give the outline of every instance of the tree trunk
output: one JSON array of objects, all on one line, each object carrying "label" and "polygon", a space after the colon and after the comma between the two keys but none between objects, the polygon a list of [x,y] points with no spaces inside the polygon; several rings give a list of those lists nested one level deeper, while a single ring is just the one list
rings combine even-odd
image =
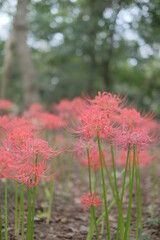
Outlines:
[{"label": "tree trunk", "polygon": [[13,63],[13,55],[12,57],[13,49],[15,44],[14,31],[12,30],[10,34],[9,38],[6,42],[5,44],[5,48],[4,50],[5,52],[3,66],[2,78],[1,85],[1,97],[2,99],[6,98],[7,88],[7,86],[11,77],[11,71]]},{"label": "tree trunk", "polygon": [[24,97],[25,104],[28,106],[30,104],[34,102],[38,102],[39,100],[39,96],[38,89],[36,86],[36,73],[33,64],[29,47],[27,45],[27,19],[26,21],[27,10],[28,0],[18,0],[17,11],[14,19],[13,26],[16,38],[16,44],[17,54],[19,61],[19,65],[22,76],[23,85]]}]

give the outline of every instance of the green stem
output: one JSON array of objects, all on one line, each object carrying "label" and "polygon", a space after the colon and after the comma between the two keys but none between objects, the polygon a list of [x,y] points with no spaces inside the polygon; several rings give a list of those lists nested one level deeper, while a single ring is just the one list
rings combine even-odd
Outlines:
[{"label": "green stem", "polygon": [[121,239],[125,238],[124,237],[124,220],[122,211],[122,207],[120,202],[119,195],[117,180],[116,174],[116,170],[114,157],[114,153],[112,144],[112,140],[111,143],[111,147],[112,163],[113,171],[114,175],[114,179],[116,194],[116,201],[118,209],[119,215],[119,221],[120,227]]},{"label": "green stem", "polygon": [[[31,221],[31,227],[30,225],[31,229],[31,240],[33,240],[34,236],[34,223],[35,209],[36,194],[36,185],[35,185],[33,189],[33,204],[32,208]],[[38,155],[36,155],[35,163],[35,167],[37,167],[38,157]],[[34,182],[36,184],[37,178],[38,177],[35,177]]]},{"label": "green stem", "polygon": [[97,186],[97,171],[95,171],[94,174],[94,191],[96,194]]},{"label": "green stem", "polygon": [[[123,204],[123,200],[125,185],[127,172],[128,162],[130,154],[130,146],[129,144],[129,149],[128,149],[126,161],[124,173],[123,182],[122,186],[121,201],[121,209]],[[119,217],[117,230],[116,239],[117,240],[118,240],[119,236],[120,221],[120,219]]]},{"label": "green stem", "polygon": [[[97,226],[105,217],[105,211],[104,211],[97,220],[96,222]],[[108,208],[108,213],[115,204],[116,202],[115,198],[111,203]],[[87,240],[88,240],[92,239],[95,229],[92,229],[92,232],[90,234],[90,238],[87,238]],[[128,186],[129,182],[127,184],[126,182],[125,188]],[[122,196],[122,189],[120,192],[121,198]]]},{"label": "green stem", "polygon": [[94,221],[95,228],[96,230],[97,240],[99,240],[99,234],[96,221],[95,213],[95,209],[93,205],[91,207],[91,211],[92,217]]},{"label": "green stem", "polygon": [[139,219],[140,221],[139,216],[140,218],[139,213],[139,190],[138,175],[138,171],[137,167],[138,169],[137,163],[136,161],[135,173],[136,177],[136,240],[138,239],[139,229]]},{"label": "green stem", "polygon": [[31,225],[31,240],[33,239],[34,235],[34,223],[35,209],[36,194],[36,184],[33,189],[33,205],[32,210]]},{"label": "green stem", "polygon": [[24,240],[24,186],[22,183],[21,190],[21,206],[22,220],[22,240]]},{"label": "green stem", "polygon": [[[90,222],[91,220],[90,224],[90,228],[91,227],[89,231],[89,236],[90,238],[90,233],[92,233],[92,219],[94,222],[96,230],[97,238],[99,240],[99,235],[97,226],[95,216],[94,206],[91,206],[91,218]],[[88,164],[89,181],[90,194],[92,194],[92,183],[91,179],[92,181],[91,176],[91,172],[90,163],[89,150],[87,149]]]},{"label": "green stem", "polygon": [[92,189],[91,176],[90,162],[89,151],[88,149],[87,151],[88,162],[88,166],[89,180],[89,185],[90,193],[92,193]]},{"label": "green stem", "polygon": [[109,181],[109,183],[112,193],[114,197],[115,199],[116,197],[115,190],[114,189],[112,179],[109,172],[108,168],[105,161],[104,162],[104,158],[103,161],[105,168],[106,174]]},{"label": "green stem", "polygon": [[[102,219],[101,228],[101,234],[105,233],[104,232],[104,222],[105,218]],[[105,212],[104,211],[104,203],[102,204],[101,213]]]},{"label": "green stem", "polygon": [[108,208],[107,203],[106,190],[104,177],[103,166],[103,160],[102,156],[101,145],[100,140],[98,134],[97,136],[98,146],[100,158],[101,166],[101,175],[102,179],[103,193],[104,200],[105,206],[106,220],[107,228],[108,240],[111,240],[110,228],[109,223]]},{"label": "green stem", "polygon": [[50,181],[49,196],[49,204],[48,209],[47,220],[47,224],[48,224],[51,218],[52,210],[53,197],[54,189],[54,180],[52,180]]},{"label": "green stem", "polygon": [[[92,189],[91,174],[90,163],[89,150],[87,149],[88,164],[88,168],[89,180],[89,185],[90,195],[92,193]],[[91,211],[90,225],[89,232],[88,233],[87,240],[88,240],[92,239],[90,237],[92,233],[92,220],[93,220],[92,216],[92,212]]]},{"label": "green stem", "polygon": [[142,229],[142,201],[141,186],[141,181],[140,172],[139,157],[137,152],[137,164],[138,178],[138,185],[139,199],[139,215],[140,229]]},{"label": "green stem", "polygon": [[[2,240],[1,201],[0,201],[0,240]],[[1,195],[0,195],[1,196]],[[1,200],[1,199],[0,199]]]},{"label": "green stem", "polygon": [[72,159],[69,160],[68,169],[68,174],[66,182],[66,192],[70,191],[69,190],[69,183],[71,178],[72,168]]},{"label": "green stem", "polygon": [[28,211],[27,226],[27,240],[31,240],[31,219],[32,221],[31,216],[31,187],[28,187]]},{"label": "green stem", "polygon": [[5,240],[7,240],[8,236],[7,231],[7,177],[5,180]]},{"label": "green stem", "polygon": [[15,186],[15,236],[19,235],[18,234],[17,232],[18,226],[18,181],[16,181]]},{"label": "green stem", "polygon": [[[101,215],[96,222],[97,222],[98,225],[105,216],[105,210]],[[116,199],[114,199],[111,203],[108,208],[108,213],[115,204],[116,202]],[[127,187],[129,183],[128,183],[125,185],[125,189]],[[122,193],[122,189],[120,193],[121,195]]]},{"label": "green stem", "polygon": [[[133,162],[132,171],[132,175],[130,172],[130,179],[129,183],[130,181],[129,196],[129,202],[127,215],[126,226],[124,237],[124,240],[125,240],[129,239],[130,231],[130,226],[131,210],[132,197],[133,189],[134,180],[135,164],[135,145],[133,148]],[[130,164],[131,166],[131,163]]]}]

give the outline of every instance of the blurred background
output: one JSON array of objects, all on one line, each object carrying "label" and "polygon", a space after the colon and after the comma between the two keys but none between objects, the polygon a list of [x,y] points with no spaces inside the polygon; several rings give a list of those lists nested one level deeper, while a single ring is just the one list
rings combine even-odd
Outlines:
[{"label": "blurred background", "polygon": [[129,101],[133,101],[137,104],[139,109],[151,110],[160,117],[160,4],[160,0],[139,0],[133,1],[127,0],[123,1],[117,0],[28,0],[0,0],[0,85],[1,83],[0,95],[2,99],[9,99],[15,102],[22,107],[26,106],[34,102],[40,102],[45,103],[49,106],[53,101],[57,102],[63,98],[67,98],[71,99],[84,93],[88,93],[92,96],[100,90],[128,96]]}]

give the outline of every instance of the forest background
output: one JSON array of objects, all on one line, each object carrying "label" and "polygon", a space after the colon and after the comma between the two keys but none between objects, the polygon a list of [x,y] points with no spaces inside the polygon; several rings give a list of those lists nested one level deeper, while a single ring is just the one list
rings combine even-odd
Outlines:
[{"label": "forest background", "polygon": [[139,110],[143,109],[152,111],[160,118],[160,4],[160,0],[139,0],[133,1],[127,0],[123,1],[117,0],[26,0],[0,0],[0,72],[1,98],[10,99],[22,107],[38,101],[51,106],[53,102],[57,102],[63,98],[71,99],[84,93],[94,96],[99,91],[107,91],[118,94],[123,96],[127,95],[129,100],[138,105]]}]

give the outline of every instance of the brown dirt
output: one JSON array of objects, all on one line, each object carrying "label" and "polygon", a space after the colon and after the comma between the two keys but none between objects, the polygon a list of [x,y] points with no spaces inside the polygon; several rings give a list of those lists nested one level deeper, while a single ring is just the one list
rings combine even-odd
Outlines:
[{"label": "brown dirt", "polygon": [[[64,182],[67,182],[67,170],[63,176],[64,180],[57,180],[55,184],[55,188],[53,206],[52,218],[49,224],[46,224],[46,219],[40,219],[37,217],[37,213],[42,212],[43,198],[43,189],[40,185],[37,192],[36,212],[35,221],[35,229],[34,240],[41,240],[43,239],[48,240],[60,240],[62,239],[85,240],[87,235],[89,223],[90,215],[89,211],[83,213],[83,209],[79,202],[79,198],[84,194],[88,193],[88,180],[87,169],[83,177],[81,173],[81,168],[78,163],[75,163],[72,169],[72,173],[70,181],[68,187],[68,192],[66,192],[66,186],[64,186]],[[155,205],[155,213],[153,223],[149,223],[147,219],[150,218],[149,208],[150,208],[152,200],[152,180],[149,168],[142,171],[141,179],[142,181],[142,192],[143,214],[143,237],[138,239],[145,240],[160,240],[160,223],[155,223],[154,220],[156,217],[160,217],[160,206],[158,197],[160,192],[157,193],[157,197]],[[8,240],[21,240],[21,235],[17,238],[14,237],[14,196],[13,183],[10,182],[8,192]],[[112,240],[116,239],[115,238],[117,223],[117,210],[115,206],[110,213],[110,223]],[[131,229],[130,240],[135,240],[135,229],[136,223],[135,219],[136,213],[136,203],[135,194],[133,194],[132,210]],[[2,203],[2,213],[3,233],[4,231],[4,183],[1,183],[2,189],[1,199]],[[127,190],[124,198],[126,209],[128,202],[128,195]],[[112,197],[110,192],[107,193],[107,198],[110,203]],[[106,231],[102,236],[100,233],[100,239],[107,239]],[[99,215],[100,213],[100,208],[96,214]],[[25,215],[27,218],[27,210]],[[95,235],[92,239],[96,239]]]}]

